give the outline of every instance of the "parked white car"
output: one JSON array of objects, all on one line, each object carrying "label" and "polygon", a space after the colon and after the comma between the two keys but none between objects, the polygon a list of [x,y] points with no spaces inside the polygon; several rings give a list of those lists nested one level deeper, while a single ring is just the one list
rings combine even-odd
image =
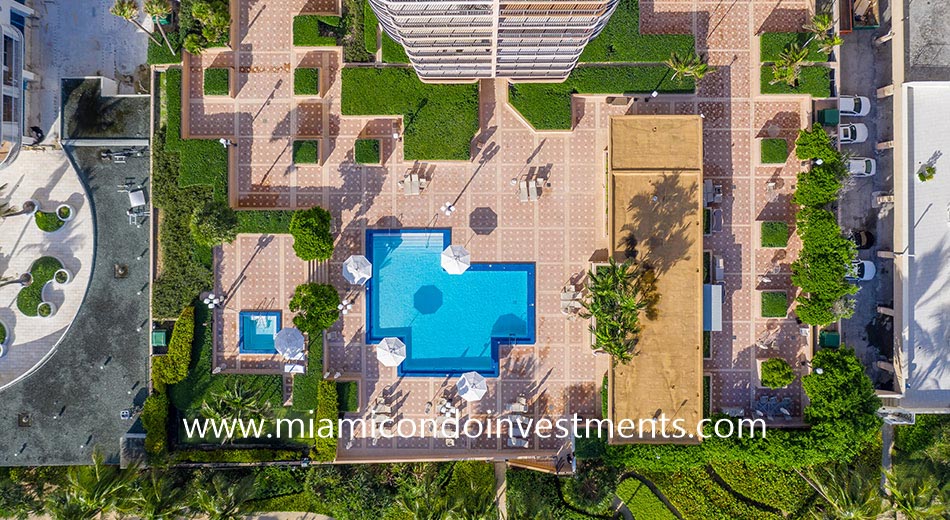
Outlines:
[{"label": "parked white car", "polygon": [[838,105],[839,109],[839,114],[843,116],[855,116],[859,117],[866,116],[870,111],[870,102],[867,97],[859,96],[840,96]]},{"label": "parked white car", "polygon": [[873,262],[865,260],[854,260],[848,273],[845,278],[851,281],[868,281],[873,279],[876,273],[876,268]]},{"label": "parked white car", "polygon": [[843,144],[853,144],[862,143],[866,141],[869,136],[867,126],[861,123],[852,123],[850,124],[840,124],[838,127],[839,141]]},{"label": "parked white car", "polygon": [[854,157],[847,160],[847,164],[848,172],[854,177],[870,177],[875,175],[876,171],[876,162],[874,159],[862,157]]}]

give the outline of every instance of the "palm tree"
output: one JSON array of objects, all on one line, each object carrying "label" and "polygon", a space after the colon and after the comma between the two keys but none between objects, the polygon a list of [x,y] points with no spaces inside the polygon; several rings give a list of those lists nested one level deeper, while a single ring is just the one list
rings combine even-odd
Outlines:
[{"label": "palm tree", "polygon": [[799,78],[801,67],[808,55],[808,51],[796,43],[792,43],[781,52],[778,61],[772,65],[773,79],[769,84],[774,84],[784,82],[793,87],[796,86]]},{"label": "palm tree", "polygon": [[269,415],[272,410],[270,402],[263,397],[263,389],[259,387],[255,388],[244,383],[239,378],[235,378],[232,383],[222,391],[212,393],[209,400],[202,401],[201,411],[204,417],[218,420],[226,418],[254,418]]},{"label": "palm tree", "polygon": [[183,488],[168,478],[168,474],[158,470],[152,469],[138,481],[127,501],[122,505],[121,512],[146,520],[158,520],[178,518],[185,515],[188,508]]},{"label": "palm tree", "polygon": [[148,35],[155,44],[160,46],[161,42],[156,39],[138,20],[139,10],[139,6],[135,0],[116,0],[109,12],[114,15],[136,25],[140,29]]},{"label": "palm tree", "polygon": [[253,496],[254,492],[255,478],[251,475],[242,478],[236,482],[229,480],[224,473],[217,472],[213,475],[209,481],[202,485],[197,486],[193,500],[192,507],[198,512],[207,515],[208,520],[237,520],[247,513],[247,503]]},{"label": "palm tree", "polygon": [[638,272],[633,270],[629,261],[619,264],[611,258],[608,264],[591,270],[588,274],[588,284],[589,296],[584,303],[585,311],[580,315],[584,318],[591,318],[595,320],[590,329],[595,339],[594,347],[609,353],[619,362],[628,363],[635,354],[634,350],[640,330],[639,319],[640,312],[647,304],[639,297]]},{"label": "palm tree", "polygon": [[877,473],[867,468],[849,468],[843,465],[830,468],[826,467],[819,470],[810,470],[808,474],[797,472],[824,500],[826,505],[813,514],[817,519],[837,520],[841,519],[860,520],[874,520],[890,510],[879,492]]},{"label": "palm tree", "polygon": [[809,22],[804,25],[803,29],[808,32],[820,37],[825,35],[834,27],[834,21],[831,13],[816,13]]},{"label": "palm tree", "polygon": [[676,79],[679,76],[688,77],[692,77],[698,80],[703,78],[707,74],[716,70],[710,67],[701,57],[692,52],[683,57],[678,52],[673,52],[670,57],[665,62],[669,68],[673,71],[672,79]]},{"label": "palm tree", "polygon": [[[5,218],[19,213],[18,209],[7,202],[2,202],[0,205],[0,220]],[[8,184],[4,183],[5,184],[0,185],[0,194],[7,188]]]},{"label": "palm tree", "polygon": [[102,513],[123,507],[127,496],[133,486],[136,477],[137,467],[131,467],[123,470],[115,466],[106,466],[102,455],[98,451],[93,454],[93,466],[72,466],[67,471],[67,483],[46,499],[46,510],[53,518],[74,520],[95,518]]},{"label": "palm tree", "polygon": [[902,514],[907,520],[936,520],[944,518],[948,511],[947,504],[942,502],[938,488],[931,479],[920,480],[909,475],[899,477],[892,471],[887,473],[885,486],[890,496],[890,501],[894,509]]},{"label": "palm tree", "polygon": [[154,23],[157,27],[166,45],[172,54],[176,54],[175,50],[171,44],[160,22],[160,19],[172,14],[172,7],[169,0],[145,0],[144,7],[144,11],[152,18]]},{"label": "palm tree", "polygon": [[823,38],[819,39],[820,45],[819,49],[825,54],[829,54],[833,51],[835,47],[839,46],[843,43],[843,39],[837,34],[833,34]]}]

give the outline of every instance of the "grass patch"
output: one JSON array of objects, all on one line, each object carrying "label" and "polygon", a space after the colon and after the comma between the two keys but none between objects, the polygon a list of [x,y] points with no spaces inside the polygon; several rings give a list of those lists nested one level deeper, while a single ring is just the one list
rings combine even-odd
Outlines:
[{"label": "grass patch", "polygon": [[377,37],[377,28],[379,24],[378,19],[369,4],[367,0],[363,0],[362,8],[363,10],[363,34],[364,46],[367,52],[371,54],[375,54],[378,46]]},{"label": "grass patch", "polygon": [[35,211],[34,217],[37,227],[41,230],[48,233],[50,232],[54,232],[60,229],[66,223],[54,212]]},{"label": "grass patch", "polygon": [[783,291],[770,291],[761,293],[761,317],[769,318],[774,317],[786,317],[788,310],[787,294]]},{"label": "grass patch", "polygon": [[63,267],[60,261],[53,257],[49,256],[45,256],[36,260],[30,267],[30,273],[32,277],[32,283],[28,286],[21,289],[17,296],[17,307],[24,315],[32,317],[38,315],[38,310],[37,308],[42,301],[42,291],[45,285],[54,278],[55,272]]},{"label": "grass patch", "polygon": [[342,73],[342,97],[341,106],[343,115],[404,115],[404,150],[406,160],[470,160],[470,143],[478,129],[478,92],[476,84],[423,84],[410,68],[343,68]]},{"label": "grass patch", "polygon": [[646,66],[610,67],[577,67],[564,83],[527,83],[511,84],[509,92],[509,98],[512,105],[538,130],[572,129],[571,94],[605,94],[648,93],[655,90],[665,93],[679,93],[692,92],[696,89],[693,79],[670,80],[668,67],[656,65]]},{"label": "grass patch", "polygon": [[662,62],[670,57],[671,53],[676,52],[686,55],[695,49],[695,40],[692,34],[656,35],[641,35],[639,31],[639,8],[637,0],[621,0],[604,29],[594,40],[588,43],[580,57],[579,62]]},{"label": "grass patch", "polygon": [[761,90],[763,94],[807,94],[817,98],[827,98],[831,96],[831,69],[823,66],[805,66],[801,68],[801,72],[797,86],[793,87],[783,82],[770,84],[774,77],[770,66],[762,66],[761,71]]},{"label": "grass patch", "polygon": [[711,252],[707,251],[703,251],[703,283],[707,284],[711,283],[711,271],[710,269],[712,258]]},{"label": "grass patch", "polygon": [[712,463],[714,471],[733,489],[744,496],[761,503],[771,506],[788,514],[798,511],[807,503],[814,492],[807,483],[793,470],[785,470],[769,465],[762,465],[750,466],[742,462],[717,462]]},{"label": "grass patch", "polygon": [[813,37],[811,33],[778,33],[766,32],[761,35],[760,42],[760,46],[761,52],[760,57],[762,62],[774,62],[779,60],[779,56],[790,44],[795,43],[808,50],[807,61],[816,62],[828,62],[829,54],[821,51],[821,45],[816,37],[805,47],[806,42]]},{"label": "grass patch", "polygon": [[635,478],[628,478],[619,484],[616,491],[617,495],[620,499],[631,511],[635,511],[638,517],[648,518],[652,520],[675,520],[676,518],[659,498],[646,486]]},{"label": "grass patch", "polygon": [[293,142],[292,157],[294,164],[317,164],[319,161],[319,141],[315,140],[302,140]]},{"label": "grass patch", "polygon": [[336,382],[338,407],[341,412],[359,412],[359,384],[355,381]]},{"label": "grass patch", "polygon": [[380,164],[380,141],[377,139],[357,139],[355,145],[355,161],[360,164]]},{"label": "grass patch", "polygon": [[209,68],[204,71],[204,95],[223,96],[229,95],[229,87],[230,69],[226,68]]},{"label": "grass patch", "polygon": [[331,27],[337,27],[333,25],[328,24],[320,18],[326,18],[316,15],[298,15],[293,18],[293,46],[334,46],[338,43],[336,37],[330,36],[322,36],[320,25],[322,23]]},{"label": "grass patch", "polygon": [[384,33],[382,35],[382,58],[385,63],[410,63],[410,61],[403,46],[394,40],[388,35],[388,34]]},{"label": "grass patch", "polygon": [[703,211],[703,231],[704,235],[709,235],[711,231],[711,210],[706,207]]},{"label": "grass patch", "polygon": [[166,32],[166,34],[176,52],[172,53],[163,42],[159,45],[150,40],[148,43],[146,64],[151,65],[176,64],[181,63],[182,59],[180,51],[180,44],[181,38],[178,32]]},{"label": "grass patch", "polygon": [[761,140],[761,162],[764,164],[785,164],[789,154],[787,140],[780,138],[769,138]]},{"label": "grass patch", "polygon": [[319,69],[313,68],[298,68],[294,70],[294,95],[320,95]]},{"label": "grass patch", "polygon": [[774,221],[768,221],[761,224],[761,246],[768,248],[783,248],[787,246],[789,235],[788,225],[784,222]]},{"label": "grass patch", "polygon": [[703,331],[703,357],[708,359],[711,355],[711,331]]},{"label": "grass patch", "polygon": [[781,520],[782,516],[755,507],[740,500],[715,483],[702,466],[681,472],[647,475],[686,519],[736,519]]}]

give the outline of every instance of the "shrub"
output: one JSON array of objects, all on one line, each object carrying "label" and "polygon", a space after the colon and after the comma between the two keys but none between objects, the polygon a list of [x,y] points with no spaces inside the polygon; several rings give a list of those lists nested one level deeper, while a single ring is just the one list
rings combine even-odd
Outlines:
[{"label": "shrub", "polygon": [[191,217],[190,228],[195,242],[206,247],[212,247],[224,243],[230,243],[235,239],[238,222],[236,213],[226,202],[211,200],[203,206],[195,209]]},{"label": "shrub", "polygon": [[360,164],[380,164],[380,141],[377,139],[357,139],[355,145],[355,161]]},{"label": "shrub", "polygon": [[5,327],[1,322],[0,324],[0,345],[4,345],[6,341],[7,337],[7,331]]},{"label": "shrub", "polygon": [[608,22],[600,34],[585,46],[579,62],[641,62],[656,63],[664,61],[674,52],[684,55],[694,51],[695,45],[694,37],[690,34],[648,35],[640,34],[640,24],[638,0],[621,0]]},{"label": "shrub", "polygon": [[789,154],[786,140],[781,138],[769,138],[761,140],[761,162],[765,164],[784,164]]},{"label": "shrub", "polygon": [[160,456],[166,453],[168,446],[168,428],[169,400],[166,392],[162,389],[149,395],[144,402],[141,414],[142,426],[146,433],[145,447],[146,453],[152,456]]},{"label": "shrub", "polygon": [[67,206],[62,206],[57,209],[57,216],[61,219],[67,219],[72,215],[72,210]]},{"label": "shrub", "polygon": [[799,474],[792,470],[782,469],[772,465],[756,465],[752,466],[739,462],[717,462],[712,465],[715,472],[725,483],[742,495],[764,504],[781,510],[792,518],[800,518],[791,515],[801,509],[809,500],[814,493],[811,487]]},{"label": "shrub", "polygon": [[298,313],[293,319],[294,326],[313,337],[330,327],[339,317],[340,296],[332,285],[312,283],[306,283],[297,286],[289,304],[290,311]]},{"label": "shrub", "polygon": [[778,358],[770,358],[761,363],[761,371],[760,378],[762,385],[772,389],[782,388],[790,384],[795,378],[795,374],[792,368],[784,359]]},{"label": "shrub", "polygon": [[330,258],[333,252],[333,239],[330,232],[331,216],[325,209],[317,207],[306,210],[297,210],[293,215],[290,222],[289,230],[294,239],[293,248],[299,258],[306,261],[317,260],[325,260]]},{"label": "shrub", "polygon": [[310,336],[310,342],[308,346],[308,365],[306,374],[293,376],[292,400],[292,410],[309,413],[317,408],[318,398],[317,387],[323,376],[322,337],[320,333]]},{"label": "shrub", "polygon": [[38,306],[43,302],[42,295],[42,291],[44,287],[54,276],[56,271],[63,268],[61,262],[53,257],[47,256],[40,258],[33,263],[30,268],[30,273],[32,277],[32,283],[20,290],[17,296],[17,307],[20,312],[27,316],[33,317],[38,315]]},{"label": "shrub", "polygon": [[54,279],[57,283],[64,284],[69,280],[68,275],[64,270],[58,270],[54,275]]},{"label": "shrub", "polygon": [[802,378],[802,385],[809,398],[809,404],[804,410],[804,417],[821,434],[831,436],[848,436],[858,444],[867,444],[878,436],[881,420],[876,414],[881,405],[881,400],[876,396],[873,384],[866,374],[862,363],[855,355],[854,350],[843,346],[837,349],[821,349],[815,353],[811,363],[813,367],[822,369],[822,373],[813,372]]},{"label": "shrub", "polygon": [[783,248],[787,246],[789,235],[788,226],[786,222],[772,221],[762,222],[761,229],[761,246],[767,248]]},{"label": "shrub", "polygon": [[301,451],[285,449],[236,449],[192,450],[185,450],[175,451],[172,457],[173,461],[177,463],[258,463],[262,461],[299,461],[307,455]]},{"label": "shrub", "polygon": [[299,15],[294,17],[293,22],[293,46],[333,46],[337,44],[336,37],[320,36],[320,29],[321,17],[316,15]]},{"label": "shrub", "polygon": [[711,210],[708,208],[703,208],[703,234],[708,236],[711,232]]},{"label": "shrub", "polygon": [[404,155],[407,160],[470,160],[470,144],[478,129],[478,90],[475,84],[423,84],[410,68],[367,68],[343,67],[342,72],[342,89],[341,110],[344,115],[404,115]]},{"label": "shrub", "polygon": [[788,304],[786,292],[782,291],[761,292],[761,316],[766,318],[771,317],[785,317],[788,312]]},{"label": "shrub", "polygon": [[385,63],[411,63],[404,47],[399,43],[394,40],[387,34],[383,32],[382,37],[382,58]]},{"label": "shrub", "polygon": [[190,12],[192,18],[196,23],[195,28],[199,30],[204,46],[224,46],[228,45],[230,26],[230,11],[229,0],[192,0]]},{"label": "shrub", "polygon": [[[760,44],[761,53],[760,58],[762,62],[774,62],[779,61],[781,53],[791,44],[797,43],[799,47],[808,51],[806,61],[817,62],[828,62],[829,54],[821,51],[821,43],[819,38],[813,38],[811,33],[799,32],[785,33],[774,33],[766,32],[761,35]],[[808,43],[807,47],[804,45]]]},{"label": "shrub", "polygon": [[319,73],[319,69],[313,68],[298,68],[294,70],[294,95],[320,95]]},{"label": "shrub", "polygon": [[34,217],[37,227],[44,232],[54,232],[60,229],[66,223],[54,212],[48,212],[38,211],[34,213]]},{"label": "shrub", "polygon": [[797,259],[792,264],[792,282],[803,290],[797,299],[796,315],[804,322],[810,325],[826,325],[850,314],[851,309],[844,298],[857,292],[857,287],[844,280],[856,253],[855,245],[842,235],[834,213],[824,209],[806,207],[799,211],[797,218],[797,231],[802,241],[802,248]]},{"label": "shrub", "polygon": [[195,323],[193,307],[186,307],[175,323],[166,355],[153,356],[152,367],[152,378],[156,385],[165,385],[174,384],[184,380],[187,375],[191,360],[192,344],[194,337]]},{"label": "shrub", "polygon": [[229,95],[230,89],[229,85],[230,75],[230,69],[226,68],[209,68],[204,71],[204,95],[224,96]]},{"label": "shrub", "polygon": [[303,141],[293,141],[292,159],[295,164],[317,164],[319,161],[319,141],[315,140],[307,140]]},{"label": "shrub", "polygon": [[378,48],[377,35],[377,28],[379,24],[377,16],[367,1],[363,0],[362,8],[363,10],[363,33],[364,45],[367,52],[371,54],[375,54]]},{"label": "shrub", "polygon": [[795,153],[798,159],[803,161],[810,160],[821,159],[825,162],[841,162],[841,157],[839,152],[833,147],[831,137],[820,123],[814,123],[811,129],[801,129],[795,143]]},{"label": "shrub", "polygon": [[926,165],[921,168],[917,175],[921,182],[926,182],[934,178],[936,171],[935,167],[932,165]]},{"label": "shrub", "polygon": [[321,380],[317,384],[318,403],[314,416],[315,424],[321,424],[326,419],[332,423],[334,436],[330,437],[317,436],[311,456],[315,461],[333,461],[336,457],[338,431],[337,426],[337,420],[339,415],[335,381]]},{"label": "shrub", "polygon": [[[368,52],[366,48],[366,38],[364,29],[366,22],[364,16],[375,16],[371,11],[365,0],[342,0],[342,11],[344,23],[344,29],[342,33],[343,59],[344,63],[363,62],[374,62],[374,52]],[[370,31],[374,34],[373,39],[375,38],[375,31]]]},{"label": "shrub", "polygon": [[831,69],[823,66],[802,66],[797,84],[793,87],[784,82],[770,83],[774,77],[771,66],[762,66],[761,71],[760,82],[762,94],[807,94],[817,98],[826,98],[831,97]]},{"label": "shrub", "polygon": [[52,315],[54,310],[50,302],[42,302],[37,306],[36,314],[41,317],[48,317]]},{"label": "shrub", "polygon": [[793,202],[802,206],[820,207],[825,206],[837,200],[842,184],[840,180],[843,169],[841,163],[825,163],[821,165],[813,165],[810,170],[798,172],[796,190],[793,196]]},{"label": "shrub", "polygon": [[607,374],[605,374],[602,379],[601,394],[601,409],[602,413],[601,417],[606,419],[609,415],[609,379]]}]

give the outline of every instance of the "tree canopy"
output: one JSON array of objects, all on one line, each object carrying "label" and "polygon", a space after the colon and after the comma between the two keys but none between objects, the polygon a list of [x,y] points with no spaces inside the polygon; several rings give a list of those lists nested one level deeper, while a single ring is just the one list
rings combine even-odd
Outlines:
[{"label": "tree canopy", "polygon": [[209,201],[203,206],[196,208],[191,218],[190,227],[195,242],[206,247],[212,247],[227,242],[231,242],[235,239],[238,222],[237,214],[225,201]]},{"label": "tree canopy", "polygon": [[333,239],[330,231],[331,215],[324,208],[314,207],[306,210],[299,210],[294,213],[289,224],[289,230],[294,239],[293,248],[298,257],[305,261],[329,259],[333,252]]},{"label": "tree canopy", "polygon": [[297,285],[289,304],[290,310],[298,313],[293,319],[294,324],[298,329],[311,335],[316,334],[330,327],[339,317],[338,305],[340,304],[340,298],[335,288],[331,285],[312,283]]},{"label": "tree canopy", "polygon": [[626,363],[632,359],[640,330],[640,311],[655,308],[655,304],[659,297],[655,289],[655,278],[652,274],[644,276],[649,270],[634,267],[630,262],[618,263],[611,258],[608,264],[599,266],[588,273],[588,289],[591,293],[584,305],[586,310],[582,317],[594,319],[595,323],[590,326],[595,339],[594,348],[603,350],[611,355],[617,362]]}]

